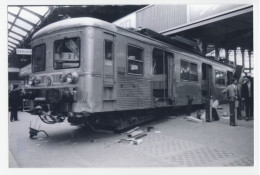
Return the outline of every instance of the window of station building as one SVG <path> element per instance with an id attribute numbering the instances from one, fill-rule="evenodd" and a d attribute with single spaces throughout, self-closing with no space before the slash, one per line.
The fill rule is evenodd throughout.
<path id="1" fill-rule="evenodd" d="M 128 74 L 144 75 L 143 74 L 143 49 L 135 46 L 129 45 L 127 47 L 127 56 Z"/>
<path id="2" fill-rule="evenodd" d="M 46 45 L 44 44 L 40 44 L 42 45 L 38 45 L 34 47 L 33 46 L 32 53 L 32 71 L 33 73 L 36 72 L 44 71 L 46 66 L 45 67 L 46 59 Z"/>
<path id="3" fill-rule="evenodd" d="M 215 84 L 221 85 L 225 85 L 225 81 L 226 73 L 218 70 L 215 70 Z"/>
<path id="4" fill-rule="evenodd" d="M 191 63 L 187 61 L 181 60 L 181 70 L 180 72 L 181 76 L 181 80 L 186 81 L 198 81 L 198 65 L 194 63 Z"/>
<path id="5" fill-rule="evenodd" d="M 105 65 L 112 66 L 113 64 L 113 42 L 111 41 L 105 40 Z"/>
<path id="6" fill-rule="evenodd" d="M 78 37 L 75 37 L 71 38 L 65 38 L 60 40 L 56 40 L 54 43 L 54 69 L 61 69 L 74 68 L 78 68 L 80 65 L 80 40 Z"/>

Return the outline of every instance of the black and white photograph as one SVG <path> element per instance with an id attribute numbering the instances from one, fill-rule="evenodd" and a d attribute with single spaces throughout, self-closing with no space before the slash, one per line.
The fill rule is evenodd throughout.
<path id="1" fill-rule="evenodd" d="M 8 145 L 3 148 L 7 157 L 4 163 L 6 169 L 14 171 L 21 168 L 38 169 L 58 168 L 89 169 L 120 169 L 121 174 L 130 169 L 139 170 L 144 174 L 153 174 L 153 168 L 167 170 L 168 174 L 187 170 L 191 173 L 198 168 L 211 175 L 217 169 L 224 170 L 222 174 L 245 174 L 259 174 L 259 135 L 256 96 L 257 61 L 259 38 L 258 26 L 259 2 L 255 0 L 225 2 L 207 1 L 196 3 L 175 1 L 162 3 L 154 1 L 135 2 L 122 4 L 116 2 L 101 4 L 91 1 L 67 1 L 63 4 L 59 2 L 38 3 L 34 1 L 10 2 L 5 4 L 5 17 L 0 20 L 7 25 L 1 28 L 4 37 L 1 44 L 4 45 L 3 56 L 4 63 L 5 88 L 3 92 L 4 112 L 1 116 L 6 129 L 4 140 Z"/>

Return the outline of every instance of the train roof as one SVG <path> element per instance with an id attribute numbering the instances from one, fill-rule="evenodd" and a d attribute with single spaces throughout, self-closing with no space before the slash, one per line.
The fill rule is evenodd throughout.
<path id="1" fill-rule="evenodd" d="M 50 24 L 45 27 L 41 29 L 32 36 L 32 40 L 44 34 L 47 34 L 56 31 L 75 27 L 86 26 L 91 26 L 100 28 L 108 30 L 114 32 L 119 32 L 118 28 L 120 28 L 129 32 L 132 32 L 136 34 L 142 35 L 143 37 L 152 38 L 163 43 L 169 44 L 181 50 L 195 54 L 203 57 L 210 60 L 220 63 L 227 66 L 234 67 L 234 66 L 229 64 L 223 63 L 217 60 L 211 59 L 208 58 L 204 56 L 185 46 L 180 47 L 181 43 L 177 43 L 168 38 L 164 36 L 149 29 L 145 29 L 140 32 L 135 31 L 119 27 L 114 24 L 101 20 L 95 18 L 85 17 L 81 17 L 77 18 L 73 18 L 67 19 Z"/>
<path id="2" fill-rule="evenodd" d="M 115 32 L 117 31 L 117 27 L 115 25 L 105 21 L 94 18 L 86 17 L 82 17 L 78 18 L 73 18 L 67 19 L 53 23 L 41 29 L 32 36 L 33 39 L 38 37 L 44 34 L 46 34 L 50 33 L 54 31 L 71 28 L 73 27 L 88 26 L 93 26 L 109 30 Z"/>

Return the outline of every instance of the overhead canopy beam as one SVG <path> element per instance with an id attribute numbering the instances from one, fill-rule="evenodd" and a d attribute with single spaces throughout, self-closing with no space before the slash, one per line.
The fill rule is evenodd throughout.
<path id="1" fill-rule="evenodd" d="M 245 7 L 244 9 L 240 9 L 235 11 L 230 11 L 232 12 L 222 14 L 217 16 L 202 20 L 195 22 L 190 23 L 186 25 L 182 25 L 175 28 L 170 29 L 163 31 L 159 32 L 164 35 L 169 35 L 180 32 L 191 29 L 198 27 L 203 26 L 207 24 L 212 23 L 226 19 L 243 14 L 248 13 L 253 11 L 253 6 L 248 6 L 250 7 Z"/>

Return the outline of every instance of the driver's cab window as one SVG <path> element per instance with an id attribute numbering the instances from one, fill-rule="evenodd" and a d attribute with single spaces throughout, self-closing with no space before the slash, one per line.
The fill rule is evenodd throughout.
<path id="1" fill-rule="evenodd" d="M 54 43 L 54 69 L 59 69 L 74 68 L 78 68 L 80 65 L 80 40 L 78 37 L 75 37 L 71 38 L 65 38 L 60 40 L 56 40 Z"/>

